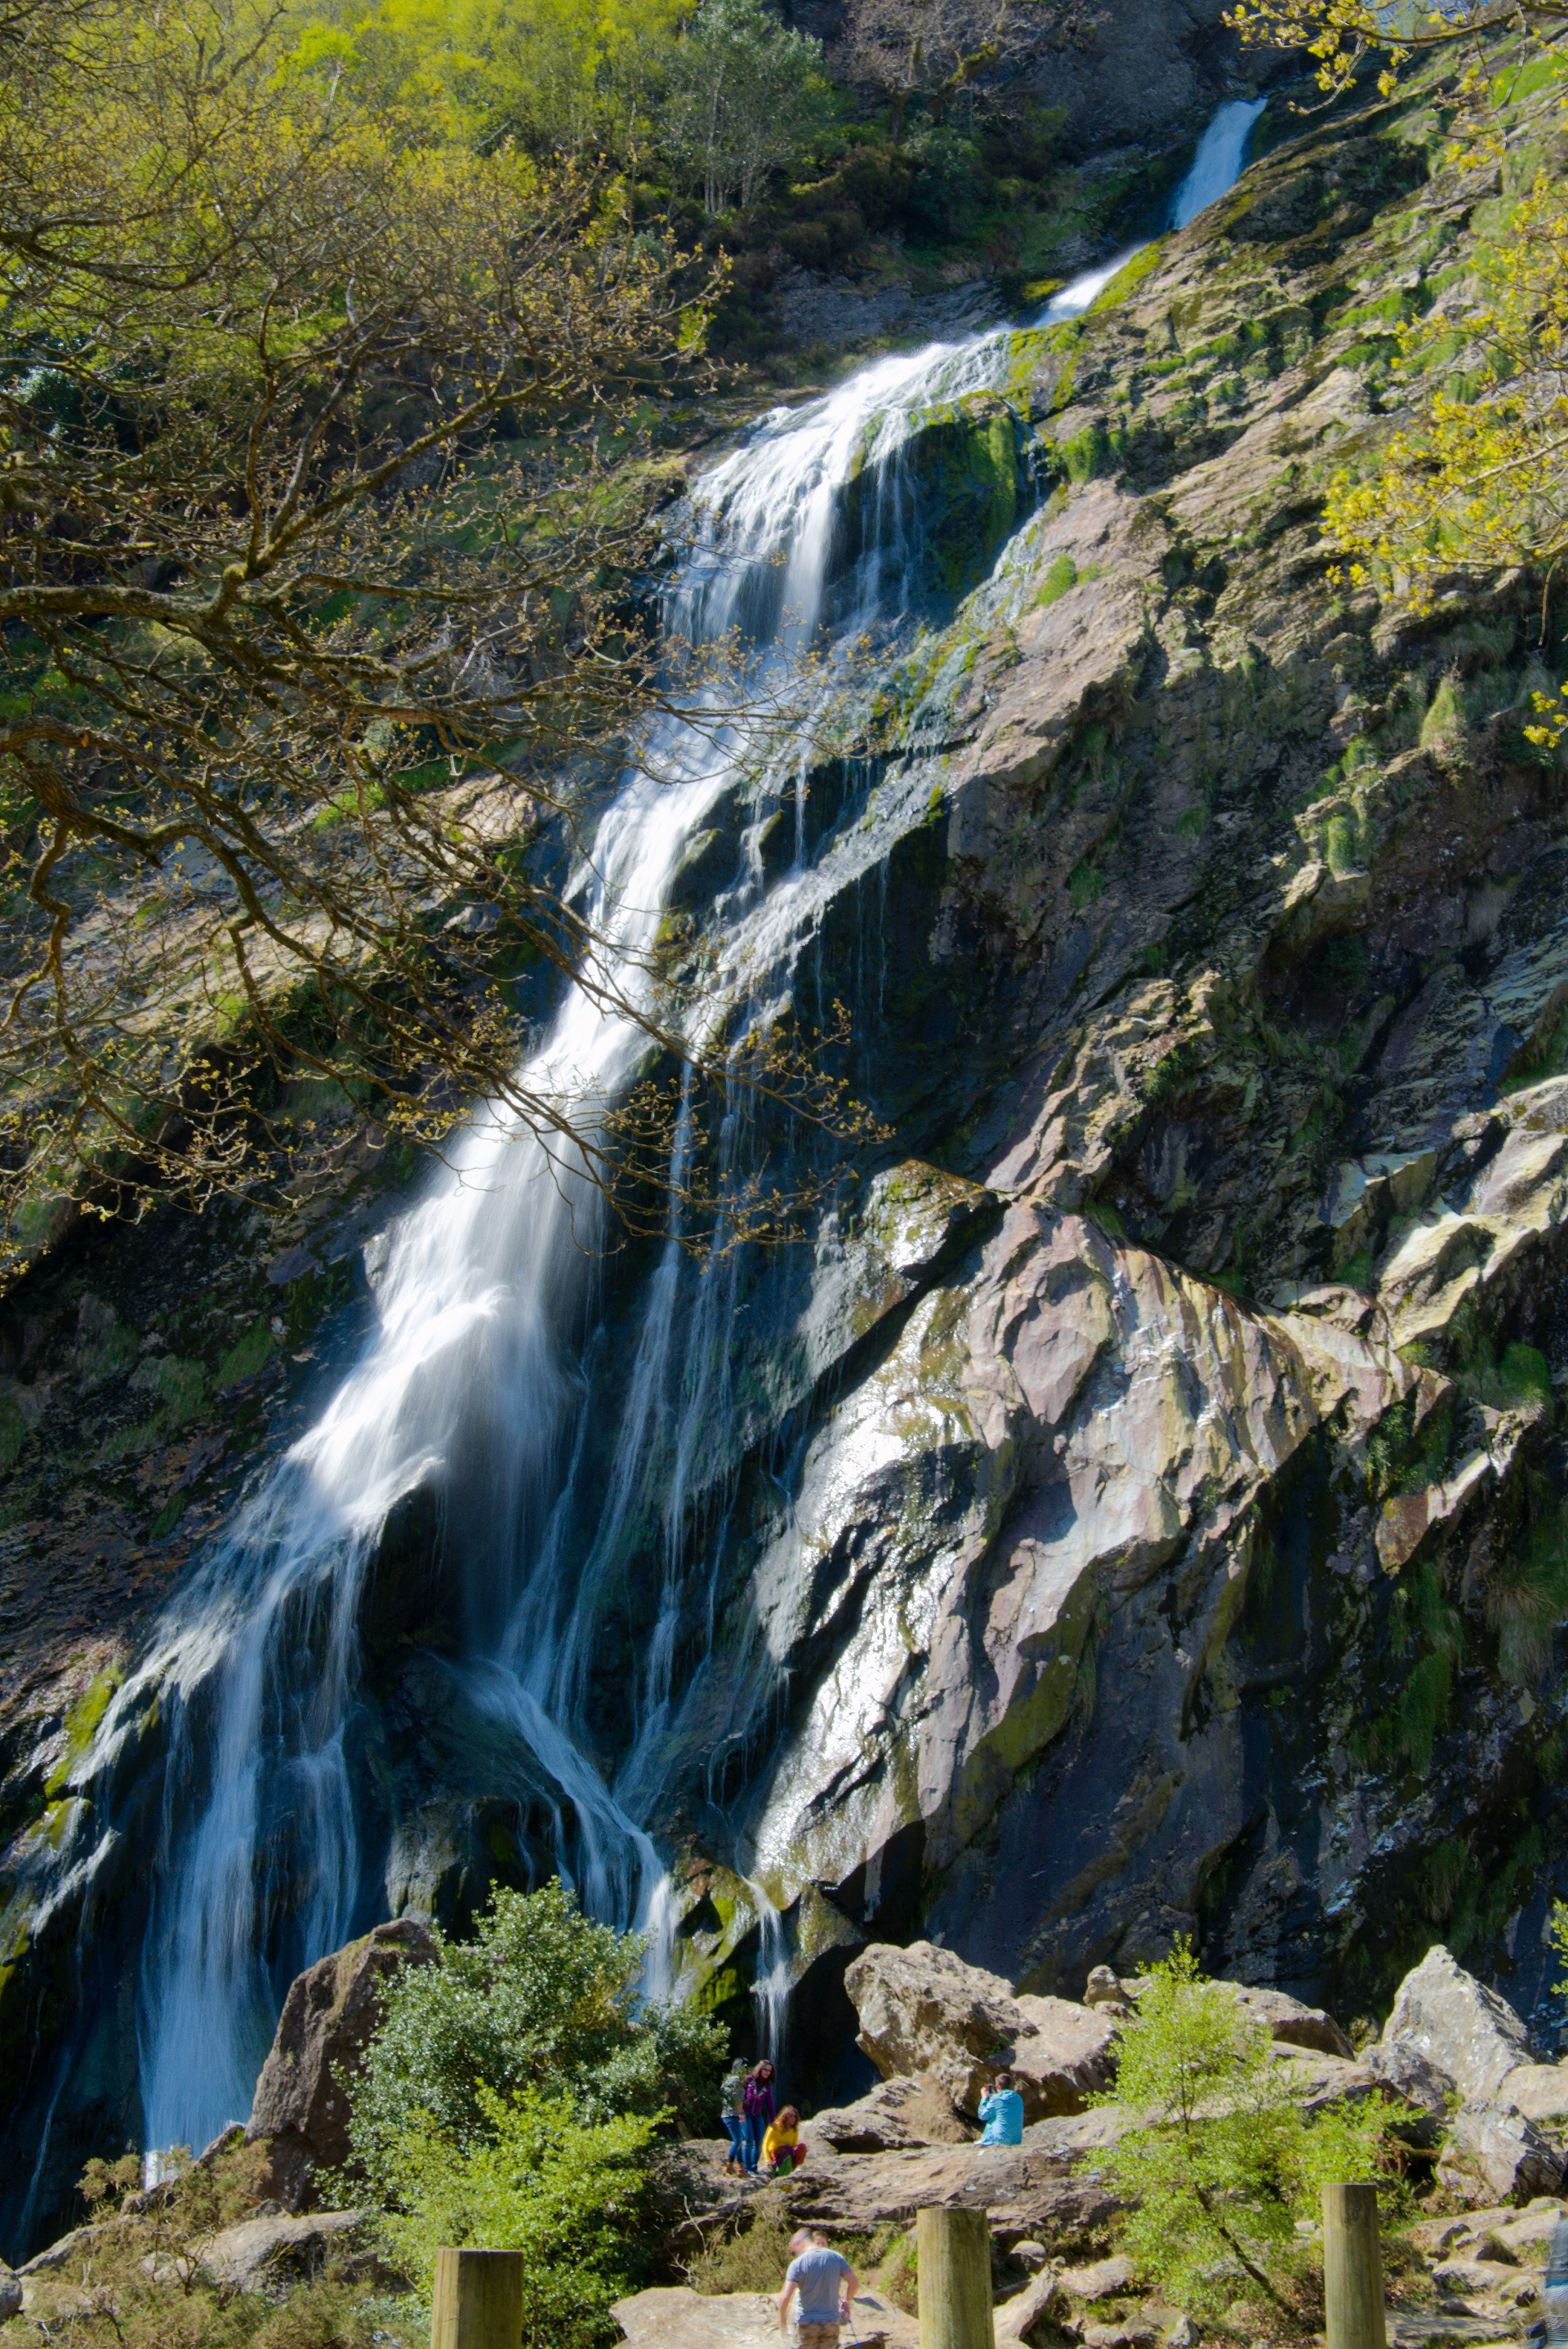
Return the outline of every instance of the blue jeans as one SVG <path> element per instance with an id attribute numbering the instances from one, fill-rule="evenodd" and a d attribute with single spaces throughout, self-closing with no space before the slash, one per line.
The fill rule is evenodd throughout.
<path id="1" fill-rule="evenodd" d="M 743 2151 L 744 2165 L 749 2174 L 757 2173 L 768 2123 L 761 2115 L 748 2115 L 744 2116 L 745 2141 Z"/>
<path id="2" fill-rule="evenodd" d="M 743 2165 L 748 2165 L 749 2133 L 744 2116 L 726 2112 L 722 2116 L 725 2128 L 730 2141 L 730 2158 L 740 2160 Z"/>

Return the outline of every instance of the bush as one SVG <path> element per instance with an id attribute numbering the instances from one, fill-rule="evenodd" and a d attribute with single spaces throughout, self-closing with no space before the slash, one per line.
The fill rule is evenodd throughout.
<path id="1" fill-rule="evenodd" d="M 381 2024 L 370 2044 L 352 2124 L 354 2144 L 374 2183 L 385 2181 L 387 2149 L 397 2147 L 415 2112 L 454 2144 L 490 2142 L 494 2096 L 511 2098 L 524 2091 L 566 2103 L 585 2124 L 669 2112 L 712 2134 L 727 2043 L 722 2027 L 684 2006 L 643 2002 L 636 1988 L 648 1949 L 645 1940 L 586 1919 L 558 1881 L 530 1896 L 498 1888 L 471 1943 L 456 1942 L 438 1934 L 438 1963 L 403 1970 L 388 1988 Z"/>
<path id="2" fill-rule="evenodd" d="M 941 125 L 917 131 L 908 141 L 908 150 L 917 165 L 908 206 L 912 225 L 934 237 L 947 236 L 976 217 L 987 186 L 975 142 Z"/>
<path id="3" fill-rule="evenodd" d="M 1385 2167 L 1386 2119 L 1381 2106 L 1337 2104 L 1308 2120 L 1292 2094 L 1265 2030 L 1249 2019 L 1226 1985 L 1203 1979 L 1185 1945 L 1151 1969 L 1136 2015 L 1121 2026 L 1115 2094 L 1094 2099 L 1147 2115 L 1106 2158 L 1104 2169 L 1133 2207 L 1123 2223 L 1122 2244 L 1149 2284 L 1197 2318 L 1217 2319 L 1236 2301 L 1260 2298 L 1293 2328 L 1301 2322 L 1308 2250 L 1295 2230 L 1298 2220 L 1317 2220 L 1324 2183 L 1375 2178 Z"/>
<path id="4" fill-rule="evenodd" d="M 656 2115 L 586 2123 L 564 2099 L 548 2099 L 531 2087 L 508 2099 L 480 2086 L 476 2095 L 488 2139 L 460 2143 L 420 2114 L 379 2152 L 382 2177 L 397 2208 L 384 2223 L 388 2244 L 429 2299 L 437 2248 L 444 2245 L 524 2251 L 523 2349 L 593 2349 L 617 2337 L 608 2309 L 637 2280 L 639 2235 L 645 2235 L 650 2183 L 643 2159 L 655 2129 Z"/>

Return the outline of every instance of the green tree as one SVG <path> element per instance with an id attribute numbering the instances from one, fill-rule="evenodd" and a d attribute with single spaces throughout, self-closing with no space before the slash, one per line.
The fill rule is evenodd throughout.
<path id="1" fill-rule="evenodd" d="M 419 2113 L 383 2148 L 381 2173 L 394 2207 L 383 2228 L 392 2251 L 428 2297 L 438 2247 L 520 2249 L 525 2253 L 522 2349 L 591 2349 L 617 2336 L 608 2308 L 636 2279 L 649 2191 L 645 2158 L 658 2117 L 624 2115 L 608 2121 L 585 2121 L 566 2100 L 547 2098 L 532 2088 L 505 2098 L 481 2086 L 475 2098 L 486 2135 L 479 2141 L 458 2137 Z"/>
<path id="2" fill-rule="evenodd" d="M 651 132 L 654 94 L 678 18 L 676 0 L 383 0 L 372 9 L 332 5 L 307 12 L 288 63 L 290 72 L 345 85 L 363 104 L 397 112 L 412 138 L 490 146 L 511 135 L 538 154 L 584 157 L 607 151 L 629 165 Z"/>
<path id="3" fill-rule="evenodd" d="M 383 2020 L 370 2045 L 353 2119 L 354 2143 L 373 2181 L 391 2194 L 407 2174 L 403 2141 L 412 2112 L 424 2116 L 421 2126 L 459 2149 L 491 2142 L 500 2095 L 562 2100 L 584 2126 L 675 2111 L 693 2126 L 711 2129 L 727 2040 L 722 2027 L 682 2004 L 643 2002 L 637 1987 L 648 1950 L 645 1937 L 622 1932 L 586 1918 L 559 1881 L 528 1896 L 500 1887 L 469 1943 L 438 1936 L 438 1962 L 401 1971 L 387 1992 Z"/>
<path id="4" fill-rule="evenodd" d="M 663 138 L 671 153 L 701 183 L 705 209 L 710 215 L 753 204 L 771 173 L 799 163 L 827 116 L 828 88 L 820 70 L 820 45 L 807 36 L 787 30 L 763 0 L 704 0 L 671 60 Z"/>
<path id="5" fill-rule="evenodd" d="M 1250 2018 L 1225 1984 L 1203 1978 L 1190 1948 L 1183 1945 L 1149 1971 L 1137 2011 L 1119 2029 L 1116 2090 L 1094 2101 L 1140 2115 L 1102 2165 L 1130 2204 L 1121 2240 L 1146 2281 L 1195 2316 L 1215 2316 L 1256 2294 L 1291 2323 L 1307 2257 L 1295 2221 L 1316 2217 L 1324 2183 L 1375 2177 L 1382 2166 L 1387 2124 L 1380 2106 L 1336 2104 L 1308 2120 L 1293 2093 L 1266 2031 Z"/>
<path id="6" fill-rule="evenodd" d="M 624 1219 L 663 1230 L 679 1081 L 608 1105 L 528 1081 L 517 975 L 562 973 L 647 1035 L 651 1062 L 692 1072 L 697 1143 L 758 1091 L 810 1115 L 815 1050 L 763 1027 L 691 1042 L 649 962 L 616 949 L 563 882 L 584 819 L 658 716 L 692 708 L 767 741 L 777 713 L 660 636 L 634 587 L 656 572 L 676 482 L 654 452 L 670 388 L 692 388 L 708 274 L 631 223 L 620 182 L 593 170 L 410 136 L 298 64 L 269 1 L 24 0 L 0 31 L 0 1230 L 47 1231 L 63 1198 L 130 1213 L 153 1195 L 288 1197 L 359 1133 L 438 1143 L 478 1093 L 614 1195 Z M 324 1109 L 269 1113 L 290 1078 L 308 1080 Z M 738 1228 L 758 1229 L 760 1194 L 736 1203 Z"/>

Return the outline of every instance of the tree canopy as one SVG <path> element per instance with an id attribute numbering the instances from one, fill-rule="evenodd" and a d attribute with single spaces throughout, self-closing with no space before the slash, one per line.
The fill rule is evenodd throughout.
<path id="1" fill-rule="evenodd" d="M 42 1202 L 87 1180 L 113 1206 L 173 1189 L 193 1201 L 255 1180 L 258 1112 L 290 1076 L 322 1081 L 388 1133 L 438 1140 L 476 1093 L 496 1100 L 565 1161 L 634 1199 L 667 1149 L 669 1124 L 645 1097 L 620 1131 L 569 1097 L 529 1089 L 512 978 L 564 972 L 727 1095 L 738 1079 L 820 1110 L 804 1059 L 736 1056 L 724 1036 L 693 1046 L 560 880 L 594 794 L 694 684 L 645 605 L 678 479 L 658 457 L 661 393 L 695 375 L 715 270 L 632 222 L 621 179 L 587 154 L 606 107 L 635 131 L 638 60 L 671 24 L 662 0 L 555 0 L 541 11 L 480 0 L 451 16 L 401 0 L 352 23 L 297 16 L 266 0 L 181 0 L 152 16 L 129 0 L 26 0 L 0 24 L 0 804 L 8 897 L 0 1001 L 0 1204 L 25 1239 Z M 767 718 L 707 681 L 710 722 Z M 261 1121 L 287 1175 L 295 1138 Z"/>
<path id="2" fill-rule="evenodd" d="M 459 2145 L 489 2143 L 496 2116 L 485 2095 L 565 2099 L 580 2119 L 595 2123 L 627 2114 L 656 2117 L 668 2107 L 696 2126 L 710 2127 L 727 2044 L 722 2028 L 686 2005 L 643 2001 L 638 1986 L 648 1950 L 645 1940 L 588 1919 L 558 1880 L 530 1895 L 498 1887 L 471 1942 L 438 1937 L 438 1963 L 402 1971 L 387 1991 L 383 2021 L 372 2043 L 354 2115 L 355 2147 L 376 2180 L 413 2113 L 422 2114 L 432 2127 Z"/>

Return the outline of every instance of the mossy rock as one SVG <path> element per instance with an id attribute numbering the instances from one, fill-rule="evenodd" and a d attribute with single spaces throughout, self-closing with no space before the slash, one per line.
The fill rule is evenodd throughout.
<path id="1" fill-rule="evenodd" d="M 864 464 L 846 490 L 841 518 L 846 572 L 898 534 L 914 553 L 915 597 L 926 605 L 947 610 L 985 574 L 1021 516 L 1026 487 L 1023 428 L 1010 405 L 986 393 L 933 411 L 893 452 Z"/>

